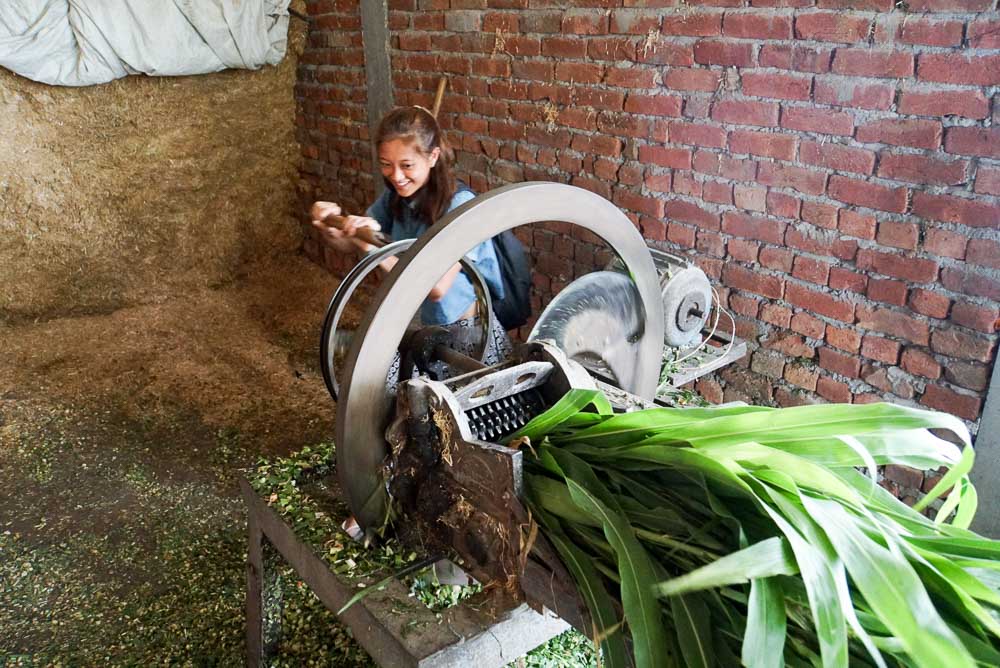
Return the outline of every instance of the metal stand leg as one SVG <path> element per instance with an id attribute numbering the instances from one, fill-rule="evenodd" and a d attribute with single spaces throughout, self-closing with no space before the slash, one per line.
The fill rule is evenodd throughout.
<path id="1" fill-rule="evenodd" d="M 252 510 L 248 514 L 248 536 L 249 540 L 248 551 L 247 577 L 246 616 L 246 661 L 248 668 L 258 668 L 263 665 L 263 594 L 264 570 L 263 547 L 264 538 L 256 514 Z"/>

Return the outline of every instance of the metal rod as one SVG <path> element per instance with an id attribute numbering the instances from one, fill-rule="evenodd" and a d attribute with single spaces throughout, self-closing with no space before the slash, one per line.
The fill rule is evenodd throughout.
<path id="1" fill-rule="evenodd" d="M 461 353 L 443 344 L 434 346 L 433 353 L 438 360 L 445 362 L 450 366 L 463 372 L 470 372 L 482 369 L 487 368 L 487 365 L 475 359 Z"/>

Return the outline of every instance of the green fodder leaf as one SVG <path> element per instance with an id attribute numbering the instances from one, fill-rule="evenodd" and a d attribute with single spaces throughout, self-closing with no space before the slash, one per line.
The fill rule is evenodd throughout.
<path id="1" fill-rule="evenodd" d="M 687 594 L 675 596 L 670 599 L 672 615 L 679 648 L 686 664 L 692 668 L 709 668 L 715 665 L 715 654 L 713 644 L 712 622 L 708 607 L 698 595 Z"/>
<path id="2" fill-rule="evenodd" d="M 914 505 L 914 510 L 921 511 L 937 498 L 945 491 L 951 488 L 966 478 L 974 463 L 974 452 L 972 446 L 967 444 L 958 463 L 949 470 L 942 478 L 927 494 Z"/>
<path id="3" fill-rule="evenodd" d="M 611 415 L 612 409 L 606 397 L 599 390 L 571 389 L 548 410 L 532 419 L 523 427 L 508 438 L 508 442 L 523 437 L 528 437 L 532 442 L 556 429 L 588 407 L 593 406 L 599 415 Z"/>
<path id="4" fill-rule="evenodd" d="M 604 586 L 601 577 L 593 566 L 590 557 L 559 532 L 548 532 L 547 536 L 559 553 L 562 560 L 573 577 L 590 614 L 596 636 L 594 640 L 600 642 L 603 662 L 609 668 L 626 668 L 629 664 L 620 622 L 615 611 L 614 603 Z"/>
<path id="5" fill-rule="evenodd" d="M 748 412 L 679 425 L 675 428 L 648 439 L 652 442 L 684 441 L 694 446 L 708 444 L 734 444 L 752 441 L 766 445 L 805 438 L 857 436 L 868 434 L 882 434 L 901 429 L 937 428 L 952 431 L 966 444 L 970 442 L 967 428 L 961 420 L 948 414 L 880 403 L 863 405 L 846 405 L 834 404 L 799 406 L 764 412 Z"/>
<path id="6" fill-rule="evenodd" d="M 795 561 L 794 554 L 787 541 L 777 536 L 759 542 L 723 557 L 698 569 L 654 586 L 655 593 L 660 596 L 671 596 L 710 588 L 742 583 L 761 578 L 767 578 L 777 575 L 793 575 L 800 572 Z"/>
<path id="7" fill-rule="evenodd" d="M 957 637 L 940 616 L 916 572 L 899 552 L 883 546 L 870 539 L 861 528 L 859 521 L 836 502 L 803 495 L 801 497 L 806 509 L 823 529 L 873 612 L 902 643 L 911 659 L 918 665 L 928 668 L 974 666 L 974 661 Z"/>
<path id="8" fill-rule="evenodd" d="M 658 603 L 648 584 L 655 581 L 653 565 L 648 554 L 635 536 L 625 517 L 616 509 L 609 507 L 608 500 L 612 498 L 587 464 L 569 453 L 554 451 L 554 455 L 563 469 L 572 498 L 580 508 L 601 522 L 608 541 L 615 550 L 620 578 L 621 598 L 626 620 L 631 631 L 637 668 L 657 668 L 668 664 L 667 642 L 663 622 Z"/>
<path id="9" fill-rule="evenodd" d="M 961 451 L 957 446 L 934 435 L 925 429 L 914 429 L 894 430 L 890 429 L 852 437 L 861 443 L 877 464 L 900 464 L 924 470 L 945 466 L 949 468 L 957 463 L 961 456 Z M 819 436 L 817 437 L 792 439 L 782 438 L 767 444 L 773 447 L 806 458 L 815 463 L 834 468 L 864 466 L 865 461 L 856 450 L 850 447 L 838 437 Z"/>
<path id="10" fill-rule="evenodd" d="M 778 578 L 767 577 L 754 579 L 751 585 L 746 629 L 741 654 L 743 664 L 752 667 L 772 667 L 779 668 L 784 665 L 783 653 L 787 629 L 787 621 L 783 591 Z"/>
<path id="11" fill-rule="evenodd" d="M 774 412 L 774 408 L 750 406 L 716 408 L 656 408 L 615 415 L 599 424 L 558 439 L 599 446 L 607 445 L 619 446 L 632 444 L 659 433 L 666 433 L 690 424 L 710 422 L 721 418 L 749 413 Z"/>

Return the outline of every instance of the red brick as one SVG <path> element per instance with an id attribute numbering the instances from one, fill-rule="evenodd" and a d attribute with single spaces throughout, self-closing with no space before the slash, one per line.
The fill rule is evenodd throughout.
<path id="1" fill-rule="evenodd" d="M 860 294 L 866 290 L 868 278 L 862 274 L 845 269 L 834 265 L 830 270 L 829 285 L 832 289 L 839 290 L 843 290 Z"/>
<path id="2" fill-rule="evenodd" d="M 959 301 L 954 304 L 951 311 L 950 320 L 956 324 L 987 333 L 992 333 L 996 331 L 1000 314 L 997 308 L 992 306 L 985 306 L 963 301 Z"/>
<path id="3" fill-rule="evenodd" d="M 1000 85 L 1000 55 L 979 56 L 954 53 L 921 53 L 917 63 L 917 79 L 927 81 L 982 86 Z"/>
<path id="4" fill-rule="evenodd" d="M 858 127 L 856 137 L 859 142 L 888 144 L 933 150 L 941 146 L 942 126 L 939 121 L 919 120 L 903 120 L 887 119 L 869 123 Z"/>
<path id="5" fill-rule="evenodd" d="M 866 149 L 852 148 L 831 143 L 824 143 L 805 141 L 800 146 L 800 160 L 805 163 L 824 167 L 835 170 L 852 172 L 862 174 L 871 175 L 874 168 L 876 156 L 874 152 Z"/>
<path id="6" fill-rule="evenodd" d="M 754 271 L 733 263 L 725 263 L 722 276 L 724 284 L 728 287 L 744 290 L 766 297 L 777 299 L 781 299 L 785 286 L 783 280 L 778 277 L 761 274 L 759 271 Z"/>
<path id="7" fill-rule="evenodd" d="M 933 291 L 917 288 L 912 291 L 909 298 L 909 303 L 911 308 L 918 313 L 935 318 L 942 319 L 947 317 L 951 303 L 951 300 L 946 296 Z"/>
<path id="8" fill-rule="evenodd" d="M 610 111 L 621 111 L 624 107 L 625 94 L 621 92 L 587 87 L 576 87 L 574 90 L 575 96 L 574 101 L 575 105 Z"/>
<path id="9" fill-rule="evenodd" d="M 610 21 L 610 33 L 645 35 L 651 31 L 659 31 L 661 23 L 660 12 L 638 9 L 617 9 L 611 12 Z"/>
<path id="10" fill-rule="evenodd" d="M 721 219 L 719 214 L 710 212 L 702 208 L 695 204 L 686 202 L 681 200 L 673 200 L 666 203 L 666 215 L 670 218 L 695 225 L 704 229 L 719 230 L 721 225 Z"/>
<path id="11" fill-rule="evenodd" d="M 818 349 L 819 353 L 819 366 L 833 372 L 849 378 L 856 378 L 860 377 L 860 359 L 840 352 L 829 347 L 823 346 Z"/>
<path id="12" fill-rule="evenodd" d="M 718 175 L 720 170 L 720 154 L 702 150 L 698 150 L 694 154 L 692 162 L 692 167 L 694 171 L 711 175 Z"/>
<path id="13" fill-rule="evenodd" d="M 613 202 L 621 207 L 650 216 L 661 219 L 664 215 L 664 201 L 660 198 L 641 196 L 623 188 L 619 188 L 615 190 Z"/>
<path id="14" fill-rule="evenodd" d="M 985 227 L 996 228 L 1000 227 L 1000 205 L 992 204 L 987 202 L 944 195 L 934 195 L 919 191 L 914 193 L 912 210 L 913 214 L 924 218 L 966 225 L 973 227 Z"/>
<path id="15" fill-rule="evenodd" d="M 846 352 L 854 353 L 858 353 L 860 349 L 862 337 L 854 328 L 840 328 L 828 325 L 826 329 L 825 339 L 828 344 Z"/>
<path id="16" fill-rule="evenodd" d="M 650 69 L 609 67 L 606 72 L 604 80 L 605 85 L 621 87 L 649 89 L 657 86 L 656 72 Z M 666 100 L 670 100 L 677 104 L 676 113 L 661 114 L 663 115 L 680 116 L 679 99 L 666 96 L 660 96 Z"/>
<path id="17" fill-rule="evenodd" d="M 838 229 L 842 232 L 847 235 L 864 239 L 874 239 L 876 231 L 876 220 L 874 216 L 863 214 L 847 209 L 841 209 L 839 216 Z"/>
<path id="18" fill-rule="evenodd" d="M 647 145 L 639 147 L 639 160 L 645 163 L 650 163 L 665 167 L 680 169 L 689 169 L 691 166 L 691 161 L 692 153 L 690 149 L 661 147 Z"/>
<path id="19" fill-rule="evenodd" d="M 830 263 L 817 260 L 804 256 L 797 256 L 794 262 L 792 275 L 796 278 L 819 285 L 826 285 L 830 272 Z"/>
<path id="20" fill-rule="evenodd" d="M 696 231 L 693 229 L 684 225 L 667 223 L 667 239 L 671 242 L 686 248 L 694 248 L 696 237 Z"/>
<path id="21" fill-rule="evenodd" d="M 782 305 L 766 302 L 761 306 L 760 316 L 761 320 L 782 327 L 788 327 L 790 323 L 792 313 L 790 309 Z M 801 337 L 797 337 L 800 343 L 802 343 Z"/>
<path id="22" fill-rule="evenodd" d="M 779 45 L 769 45 L 762 46 L 760 54 L 760 66 L 765 67 L 772 67 L 789 70 L 816 73 L 825 73 L 829 71 L 832 60 L 833 50 L 828 48 L 819 48 L 799 46 Z"/>
<path id="23" fill-rule="evenodd" d="M 942 116 L 953 115 L 976 119 L 985 119 L 989 113 L 989 101 L 980 90 L 930 89 L 911 89 L 905 91 L 901 94 L 898 109 L 899 113 L 904 114 L 932 116 Z"/>
<path id="24" fill-rule="evenodd" d="M 591 60 L 608 61 L 630 61 L 637 60 L 637 44 L 633 37 L 593 37 L 584 42 L 587 47 L 587 55 Z M 683 62 L 691 63 L 690 48 L 682 48 L 672 49 L 660 48 L 660 54 L 662 58 L 670 58 L 676 60 L 676 64 Z"/>
<path id="25" fill-rule="evenodd" d="M 889 212 L 902 213 L 906 211 L 907 205 L 907 188 L 892 188 L 836 175 L 832 175 L 829 182 L 828 194 L 835 199 L 847 203 Z"/>
<path id="26" fill-rule="evenodd" d="M 869 280 L 866 295 L 869 299 L 880 302 L 901 306 L 905 305 L 907 296 L 907 288 L 906 284 L 900 281 L 888 279 L 877 279 L 873 278 Z"/>
<path id="27" fill-rule="evenodd" d="M 786 107 L 782 108 L 781 127 L 786 128 L 823 134 L 851 136 L 854 131 L 854 124 L 853 117 L 847 112 L 837 111 L 812 107 Z"/>
<path id="28" fill-rule="evenodd" d="M 900 343 L 885 338 L 869 335 L 865 335 L 862 341 L 861 350 L 861 355 L 869 359 L 886 363 L 892 365 L 896 365 L 899 358 Z"/>
<path id="29" fill-rule="evenodd" d="M 985 297 L 994 301 L 1000 301 L 1000 281 L 987 274 L 973 271 L 968 268 L 961 269 L 948 267 L 942 270 L 941 282 L 947 289 L 968 295 Z"/>
<path id="30" fill-rule="evenodd" d="M 711 119 L 723 123 L 732 123 L 742 125 L 752 125 L 773 127 L 778 125 L 779 107 L 777 103 L 768 102 L 733 100 L 723 100 L 713 103 L 711 111 Z"/>
<path id="31" fill-rule="evenodd" d="M 603 133 L 617 136 L 641 138 L 646 139 L 650 137 L 652 126 L 648 120 L 629 114 L 616 114 L 602 111 L 598 116 L 598 128 Z"/>
<path id="32" fill-rule="evenodd" d="M 978 193 L 1000 196 L 1000 168 L 995 168 L 979 165 L 977 172 L 974 190 Z"/>
<path id="33" fill-rule="evenodd" d="M 786 232 L 785 242 L 787 246 L 815 254 L 824 255 L 831 255 L 843 260 L 852 260 L 857 252 L 858 242 L 849 239 L 837 238 L 826 231 L 817 229 L 810 226 L 794 227 L 790 226 Z"/>
<path id="34" fill-rule="evenodd" d="M 882 252 L 870 249 L 861 249 L 858 254 L 856 262 L 858 268 L 862 270 L 873 270 L 879 273 L 908 281 L 919 283 L 931 283 L 937 279 L 938 265 L 937 261 Z"/>
<path id="35" fill-rule="evenodd" d="M 884 151 L 881 156 L 878 172 L 880 177 L 915 183 L 937 185 L 956 185 L 965 183 L 967 179 L 966 174 L 969 162 L 962 160 L 945 161 L 919 154 L 905 153 L 895 153 Z"/>
<path id="36" fill-rule="evenodd" d="M 888 221 L 884 221 L 879 224 L 878 229 L 877 240 L 881 245 L 908 250 L 916 250 L 919 240 L 919 226 L 912 223 L 900 223 Z"/>
<path id="37" fill-rule="evenodd" d="M 837 207 L 820 202 L 806 201 L 802 203 L 801 214 L 801 220 L 826 229 L 837 229 L 837 224 L 838 211 Z"/>
<path id="38" fill-rule="evenodd" d="M 809 100 L 812 86 L 812 79 L 808 77 L 772 73 L 754 72 L 750 71 L 743 74 L 741 79 L 742 91 L 745 95 L 759 97 L 794 100 Z"/>
<path id="39" fill-rule="evenodd" d="M 914 70 L 914 58 L 912 54 L 904 51 L 876 51 L 865 48 L 858 49 L 837 49 L 833 59 L 832 72 L 839 74 L 885 78 L 902 78 L 911 76 Z"/>
<path id="40" fill-rule="evenodd" d="M 780 217 L 787 218 L 797 218 L 801 209 L 802 201 L 795 197 L 774 191 L 768 190 L 765 200 L 766 210 L 769 214 Z"/>
<path id="41" fill-rule="evenodd" d="M 729 306 L 732 311 L 740 315 L 750 318 L 756 318 L 760 303 L 759 299 L 736 293 L 729 295 Z"/>
<path id="42" fill-rule="evenodd" d="M 689 67 L 695 64 L 693 48 L 690 44 L 675 44 L 662 40 L 647 50 L 640 49 L 637 44 L 633 44 L 633 54 L 631 58 L 643 63 L 658 65 L 668 65 L 682 67 Z M 593 40 L 587 54 L 592 58 L 597 59 L 620 60 L 620 53 L 627 47 L 620 45 L 609 54 L 602 53 L 608 47 L 596 48 Z"/>
<path id="43" fill-rule="evenodd" d="M 609 25 L 609 16 L 602 11 L 580 9 L 571 9 L 564 12 L 560 31 L 565 34 L 596 35 L 607 34 Z"/>
<path id="44" fill-rule="evenodd" d="M 928 384 L 920 401 L 921 404 L 949 413 L 968 420 L 978 420 L 982 400 L 977 396 L 957 393 L 949 389 L 934 385 Z"/>
<path id="45" fill-rule="evenodd" d="M 866 18 L 839 12 L 813 12 L 798 14 L 795 21 L 795 37 L 800 39 L 844 43 L 853 43 L 863 41 L 867 39 L 870 21 Z"/>
<path id="46" fill-rule="evenodd" d="M 913 343 L 926 346 L 930 340 L 930 329 L 926 323 L 902 312 L 893 311 L 885 308 L 877 307 L 871 308 L 864 306 L 859 306 L 856 313 L 858 326 L 862 328 L 881 332 L 896 337 L 905 339 Z"/>
<path id="47" fill-rule="evenodd" d="M 515 79 L 519 79 L 549 82 L 553 81 L 554 65 L 549 62 L 521 61 L 515 61 L 512 65 L 512 74 Z"/>
<path id="48" fill-rule="evenodd" d="M 893 10 L 893 0 L 817 0 L 817 7 L 824 9 L 838 9 L 860 11 L 880 11 L 887 12 Z"/>
<path id="49" fill-rule="evenodd" d="M 819 340 L 823 339 L 826 327 L 824 322 L 805 312 L 801 312 L 795 314 L 792 318 L 790 327 L 795 331 L 808 337 Z"/>
<path id="50" fill-rule="evenodd" d="M 1000 158 L 1000 127 L 987 128 L 967 127 L 953 127 L 948 129 L 945 138 L 945 150 L 950 153 L 996 158 Z"/>
<path id="51" fill-rule="evenodd" d="M 715 257 L 725 257 L 725 239 L 720 235 L 715 233 L 702 231 L 697 233 L 696 249 L 705 254 Z M 756 310 L 755 308 L 753 314 L 741 313 L 750 317 L 756 317 Z"/>
<path id="52" fill-rule="evenodd" d="M 723 33 L 729 37 L 768 40 L 783 40 L 792 38 L 792 17 L 788 15 L 780 15 L 757 12 L 755 13 L 726 13 L 723 24 Z"/>
<path id="53" fill-rule="evenodd" d="M 765 218 L 733 212 L 725 212 L 722 217 L 722 231 L 733 236 L 757 240 L 778 245 L 782 243 L 786 224 Z"/>
<path id="54" fill-rule="evenodd" d="M 733 186 L 727 183 L 714 181 L 705 181 L 703 191 L 703 196 L 706 201 L 722 204 L 733 204 Z"/>
<path id="55" fill-rule="evenodd" d="M 717 65 L 741 67 L 752 67 L 754 63 L 753 45 L 728 41 L 710 40 L 700 40 L 694 44 L 693 50 L 695 62 L 708 65 Z"/>
<path id="56" fill-rule="evenodd" d="M 726 146 L 727 137 L 725 129 L 709 125 L 674 121 L 668 124 L 668 137 L 671 143 L 675 143 L 714 148 L 722 148 Z"/>
<path id="57" fill-rule="evenodd" d="M 603 66 L 599 64 L 589 63 L 565 62 L 558 62 L 555 67 L 555 79 L 559 81 L 596 84 L 601 82 L 603 74 Z"/>
<path id="58" fill-rule="evenodd" d="M 716 71 L 704 69 L 671 68 L 664 76 L 664 86 L 670 89 L 692 91 L 715 92 L 719 85 L 720 74 Z"/>
<path id="59" fill-rule="evenodd" d="M 770 186 L 792 188 L 802 193 L 816 195 L 822 194 L 825 187 L 826 173 L 810 169 L 777 163 L 764 163 L 760 164 L 758 169 L 757 178 L 760 183 Z"/>
<path id="60" fill-rule="evenodd" d="M 749 211 L 762 212 L 766 212 L 766 205 L 765 201 L 767 189 L 758 187 L 739 184 L 734 187 L 733 192 L 733 202 L 737 208 Z"/>
<path id="61" fill-rule="evenodd" d="M 817 382 L 817 392 L 820 396 L 829 401 L 837 403 L 851 403 L 852 396 L 850 388 L 847 384 L 836 380 L 826 376 L 820 376 Z"/>
<path id="62" fill-rule="evenodd" d="M 708 12 L 690 11 L 677 14 L 668 14 L 664 17 L 660 31 L 662 35 L 669 36 L 708 37 L 720 35 L 722 31 L 722 12 Z"/>
<path id="63" fill-rule="evenodd" d="M 969 47 L 975 49 L 1000 49 L 1000 20 L 994 18 L 971 21 L 968 26 L 968 33 Z"/>
<path id="64" fill-rule="evenodd" d="M 784 373 L 784 379 L 788 382 L 794 385 L 811 391 L 815 390 L 819 374 L 816 370 L 802 364 L 790 363 L 785 366 Z"/>
<path id="65" fill-rule="evenodd" d="M 968 243 L 966 254 L 966 259 L 968 263 L 975 265 L 996 269 L 1000 268 L 1000 243 L 989 239 L 971 239 Z"/>
<path id="66" fill-rule="evenodd" d="M 862 109 L 887 110 L 892 106 L 895 94 L 895 86 L 890 84 L 867 82 L 860 82 L 842 77 L 831 77 L 821 78 L 817 77 L 814 87 L 814 98 L 817 103 L 835 106 L 843 106 Z"/>
<path id="67" fill-rule="evenodd" d="M 761 265 L 767 268 L 786 273 L 791 273 L 793 257 L 793 253 L 787 249 L 781 248 L 765 247 L 760 251 L 759 260 Z"/>
<path id="68" fill-rule="evenodd" d="M 968 238 L 964 235 L 934 227 L 929 227 L 926 231 L 924 238 L 923 247 L 926 252 L 939 256 L 963 259 L 965 255 Z"/>
<path id="69" fill-rule="evenodd" d="M 730 239 L 727 244 L 727 250 L 729 257 L 742 262 L 753 263 L 757 262 L 757 256 L 760 244 L 756 242 L 740 239 Z"/>
<path id="70" fill-rule="evenodd" d="M 899 40 L 904 43 L 918 45 L 945 47 L 953 47 L 961 45 L 963 37 L 963 22 L 958 20 L 939 20 L 915 18 L 911 16 L 907 16 L 899 31 Z"/>
<path id="71" fill-rule="evenodd" d="M 976 391 L 986 390 L 989 384 L 990 368 L 986 365 L 956 361 L 948 364 L 944 369 L 946 380 L 956 386 Z"/>
<path id="72" fill-rule="evenodd" d="M 542 55 L 562 59 L 583 59 L 587 53 L 587 42 L 575 37 L 550 36 L 541 41 Z"/>
<path id="73" fill-rule="evenodd" d="M 845 301 L 824 293 L 790 282 L 785 288 L 785 299 L 792 305 L 807 309 L 812 312 L 837 320 L 848 323 L 853 322 L 855 306 L 852 302 Z"/>
<path id="74" fill-rule="evenodd" d="M 908 347 L 903 352 L 901 358 L 901 367 L 906 371 L 910 373 L 934 380 L 941 376 L 941 365 L 930 355 L 916 348 Z"/>
<path id="75" fill-rule="evenodd" d="M 782 134 L 735 130 L 729 133 L 729 148 L 733 153 L 742 154 L 748 154 L 787 160 L 793 160 L 797 143 L 797 138 Z"/>
<path id="76" fill-rule="evenodd" d="M 680 116 L 682 99 L 676 96 L 666 95 L 638 95 L 630 92 L 624 104 L 624 111 L 632 113 L 662 116 Z"/>
<path id="77" fill-rule="evenodd" d="M 645 176 L 644 184 L 648 189 L 660 192 L 670 192 L 672 185 L 672 175 L 669 173 L 660 173 L 650 172 Z"/>
<path id="78" fill-rule="evenodd" d="M 975 334 L 967 333 L 956 328 L 936 329 L 931 336 L 930 347 L 934 352 L 951 357 L 978 361 L 986 363 L 990 361 L 994 344 L 989 340 Z"/>

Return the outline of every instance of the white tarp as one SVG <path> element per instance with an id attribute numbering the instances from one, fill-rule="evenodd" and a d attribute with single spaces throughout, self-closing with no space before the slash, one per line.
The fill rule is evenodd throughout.
<path id="1" fill-rule="evenodd" d="M 255 68 L 280 62 L 286 52 L 289 0 L 0 0 L 0 65 L 26 78 L 54 85 L 83 86 L 103 83 L 131 74 L 166 76 L 210 73 L 229 68 Z"/>

